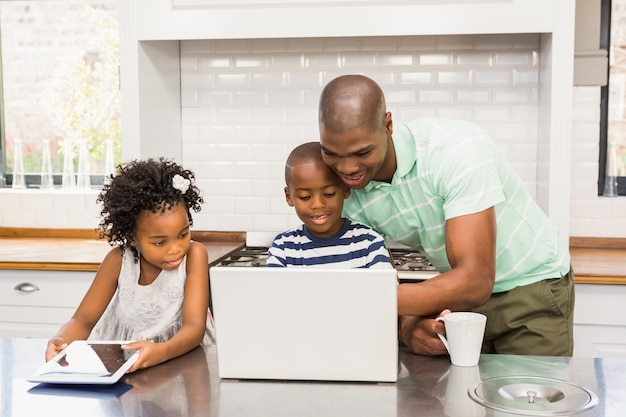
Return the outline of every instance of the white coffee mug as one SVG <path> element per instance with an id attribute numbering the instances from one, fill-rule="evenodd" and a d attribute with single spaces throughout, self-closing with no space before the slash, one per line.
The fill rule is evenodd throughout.
<path id="1" fill-rule="evenodd" d="M 471 312 L 453 312 L 435 319 L 444 323 L 446 331 L 446 335 L 437 334 L 444 344 L 450 355 L 452 364 L 458 366 L 474 366 L 478 364 L 480 356 L 486 323 L 486 318 L 483 314 Z"/>

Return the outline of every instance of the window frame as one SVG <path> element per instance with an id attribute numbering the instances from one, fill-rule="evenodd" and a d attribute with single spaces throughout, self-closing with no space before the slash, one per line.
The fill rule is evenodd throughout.
<path id="1" fill-rule="evenodd" d="M 2 53 L 1 30 L 0 31 L 0 189 L 8 186 L 6 179 L 6 162 L 5 139 L 5 132 L 4 125 L 5 127 L 4 106 L 4 99 L 3 88 L 4 86 Z"/>
<path id="2" fill-rule="evenodd" d="M 600 132 L 599 155 L 598 188 L 598 195 L 603 196 L 606 177 L 608 142 L 609 87 L 610 79 L 610 61 L 606 67 L 607 75 L 607 84 L 601 87 L 600 112 Z M 601 0 L 600 33 L 600 48 L 610 51 L 611 43 L 610 35 L 611 31 L 611 20 L 612 0 Z M 617 195 L 626 195 L 626 177 L 620 175 L 617 179 Z"/>

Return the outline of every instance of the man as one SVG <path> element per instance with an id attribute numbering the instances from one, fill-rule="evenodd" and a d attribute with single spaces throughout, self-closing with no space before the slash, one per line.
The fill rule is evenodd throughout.
<path id="1" fill-rule="evenodd" d="M 391 112 L 387 112 L 383 91 L 372 79 L 359 75 L 345 75 L 332 80 L 322 91 L 319 107 L 320 140 L 324 160 L 353 191 L 345 203 L 344 212 L 347 217 L 371 226 L 385 237 L 423 252 L 440 272 L 438 276 L 419 284 L 402 284 L 398 287 L 399 337 L 414 353 L 437 355 L 446 353 L 445 348 L 435 334 L 444 332 L 443 324 L 433 319 L 449 310 L 481 312 L 488 317 L 482 353 L 498 353 L 570 356 L 573 352 L 573 322 L 574 288 L 567 243 L 532 198 L 519 178 L 499 153 L 495 145 L 481 128 L 467 122 L 426 118 L 412 122 L 393 125 Z"/>

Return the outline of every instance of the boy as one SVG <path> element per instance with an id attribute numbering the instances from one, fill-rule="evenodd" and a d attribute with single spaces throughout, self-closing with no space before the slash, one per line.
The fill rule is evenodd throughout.
<path id="1" fill-rule="evenodd" d="M 316 142 L 309 142 L 296 147 L 288 157 L 285 168 L 285 196 L 288 205 L 294 207 L 299 218 L 303 221 L 302 225 L 278 235 L 270 248 L 267 263 L 267 267 L 289 267 L 293 266 L 355 268 L 392 268 L 389 255 L 382 237 L 369 227 L 342 217 L 343 201 L 350 196 L 350 190 L 323 161 L 320 144 Z"/>

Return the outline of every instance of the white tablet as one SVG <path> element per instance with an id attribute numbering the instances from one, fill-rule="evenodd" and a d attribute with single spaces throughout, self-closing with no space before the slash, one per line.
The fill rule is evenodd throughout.
<path id="1" fill-rule="evenodd" d="M 79 340 L 71 343 L 62 351 L 37 370 L 34 375 L 27 379 L 29 382 L 67 384 L 113 384 L 119 380 L 137 360 L 139 352 L 135 350 L 123 350 L 121 346 L 131 342 L 125 341 L 91 341 Z"/>

